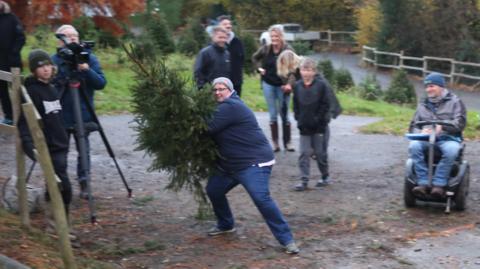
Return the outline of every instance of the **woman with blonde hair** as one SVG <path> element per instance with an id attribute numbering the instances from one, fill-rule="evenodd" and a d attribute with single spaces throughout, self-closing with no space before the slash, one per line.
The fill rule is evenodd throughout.
<path id="1" fill-rule="evenodd" d="M 288 104 L 290 100 L 290 95 L 284 95 L 284 90 L 282 87 L 284 83 L 277 73 L 277 59 L 282 52 L 288 50 L 294 50 L 285 42 L 282 28 L 277 25 L 274 25 L 269 28 L 269 32 L 271 40 L 270 44 L 261 46 L 259 50 L 252 55 L 252 62 L 256 65 L 257 69 L 261 76 L 261 84 L 268 107 L 270 118 L 270 126 L 274 152 L 278 152 L 280 149 L 278 141 L 278 126 L 277 121 L 279 113 L 282 120 L 284 148 L 289 151 L 294 150 L 291 144 L 290 123 L 288 115 L 288 107 L 282 111 L 281 108 L 284 103 Z"/>

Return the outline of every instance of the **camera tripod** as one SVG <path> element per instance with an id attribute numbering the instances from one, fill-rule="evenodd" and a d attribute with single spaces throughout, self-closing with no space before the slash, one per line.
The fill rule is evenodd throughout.
<path id="1" fill-rule="evenodd" d="M 74 72 L 72 77 L 68 79 L 68 90 L 71 95 L 73 105 L 74 119 L 75 125 L 74 129 L 77 142 L 78 151 L 80 162 L 80 172 L 85 175 L 86 187 L 88 195 L 88 203 L 90 214 L 90 219 L 92 224 L 96 224 L 96 217 L 94 201 L 92 194 L 91 186 L 90 182 L 91 178 L 88 169 L 88 159 L 86 141 L 86 128 L 83 121 L 80 100 L 81 97 L 86 105 L 88 112 L 91 116 L 96 127 L 88 131 L 99 131 L 100 135 L 109 155 L 113 160 L 123 183 L 128 193 L 128 197 L 130 198 L 132 194 L 132 190 L 128 185 L 117 161 L 112 148 L 108 140 L 92 106 L 89 101 L 85 91 L 85 82 L 78 78 L 78 74 Z M 61 95 L 65 94 L 64 91 Z"/>

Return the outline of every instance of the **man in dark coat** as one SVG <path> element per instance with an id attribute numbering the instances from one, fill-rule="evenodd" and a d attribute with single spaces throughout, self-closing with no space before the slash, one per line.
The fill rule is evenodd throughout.
<path id="1" fill-rule="evenodd" d="M 228 38 L 226 46 L 230 54 L 230 78 L 232 82 L 236 92 L 239 97 L 241 96 L 242 85 L 243 81 L 243 69 L 245 54 L 244 47 L 242 42 L 235 34 L 232 30 L 232 22 L 230 16 L 223 15 L 216 18 L 219 25 L 227 30 L 228 34 Z"/>
<path id="2" fill-rule="evenodd" d="M 217 26 L 212 29 L 212 43 L 200 51 L 196 59 L 194 67 L 194 76 L 198 89 L 202 89 L 205 84 L 210 83 L 217 77 L 225 77 L 230 78 L 230 54 L 226 48 L 226 44 L 228 35 L 227 30 L 220 26 Z"/>
<path id="3" fill-rule="evenodd" d="M 23 28 L 18 18 L 12 13 L 11 13 L 9 5 L 5 2 L 0 0 L 0 70 L 10 72 L 11 67 L 21 67 L 21 61 L 20 52 L 25 43 L 25 37 Z M 7 82 L 0 80 L 0 99 L 4 117 L 2 123 L 7 124 L 13 124 L 13 118 L 12 107 L 9 96 Z"/>
<path id="4" fill-rule="evenodd" d="M 52 61 L 58 67 L 58 72 L 54 78 L 53 83 L 61 95 L 61 103 L 63 107 L 63 116 L 65 126 L 70 138 L 73 134 L 76 143 L 77 151 L 80 152 L 79 145 L 79 138 L 75 134 L 75 125 L 73 105 L 73 98 L 68 88 L 68 83 L 73 74 L 71 65 L 57 53 L 52 56 Z M 78 64 L 75 69 L 76 73 L 82 84 L 83 90 L 88 100 L 89 105 L 94 109 L 94 97 L 95 91 L 104 89 L 106 85 L 107 81 L 97 57 L 91 52 L 89 52 L 88 62 Z M 80 156 L 78 156 L 77 173 L 77 179 L 80 185 L 80 197 L 88 200 L 87 183 L 90 173 L 90 153 L 89 132 L 93 130 L 86 129 L 85 141 L 87 160 L 87 167 L 82 167 L 80 160 Z M 68 42 L 80 43 L 78 31 L 71 25 L 62 25 L 57 29 L 56 34 L 63 34 Z M 86 126 L 97 125 L 93 123 L 93 116 L 88 112 L 87 101 L 80 97 L 80 104 L 82 119 Z M 60 41 L 58 46 L 62 47 L 66 45 Z"/>

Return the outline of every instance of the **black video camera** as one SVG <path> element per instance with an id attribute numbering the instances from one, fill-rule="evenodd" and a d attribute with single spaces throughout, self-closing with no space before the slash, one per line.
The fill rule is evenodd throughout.
<path id="1" fill-rule="evenodd" d="M 63 42 L 65 46 L 57 49 L 57 55 L 65 61 L 72 69 L 76 69 L 77 65 L 89 62 L 90 50 L 94 47 L 95 43 L 94 41 L 84 41 L 80 43 L 68 42 L 64 34 L 55 34 L 55 36 Z"/>

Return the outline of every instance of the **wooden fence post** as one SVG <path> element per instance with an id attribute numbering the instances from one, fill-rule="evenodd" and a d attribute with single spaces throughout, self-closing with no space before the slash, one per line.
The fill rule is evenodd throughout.
<path id="1" fill-rule="evenodd" d="M 36 156 L 41 166 L 47 182 L 47 186 L 51 202 L 55 223 L 56 232 L 59 238 L 59 248 L 66 269 L 77 269 L 74 258 L 70 240 L 67 220 L 63 203 L 56 179 L 56 177 L 44 136 L 36 118 L 35 109 L 32 103 L 24 103 L 22 106 L 34 143 L 35 147 L 39 154 Z"/>
<path id="2" fill-rule="evenodd" d="M 428 61 L 424 56 L 423 59 L 423 67 L 422 74 L 424 78 L 426 74 L 428 69 Z"/>
<path id="3" fill-rule="evenodd" d="M 404 61 L 403 57 L 404 55 L 404 51 L 402 50 L 400 51 L 399 64 L 399 69 L 401 70 L 403 69 Z"/>
<path id="4" fill-rule="evenodd" d="M 454 82 L 455 65 L 455 61 L 452 60 L 451 63 L 450 77 L 449 81 L 450 79 L 450 84 L 453 84 Z"/>
<path id="5" fill-rule="evenodd" d="M 332 34 L 330 29 L 327 30 L 327 35 L 328 43 L 329 47 L 332 46 Z"/>
<path id="6" fill-rule="evenodd" d="M 377 67 L 378 62 L 377 49 L 375 48 L 373 49 L 374 59 L 374 70 L 376 74 L 378 70 L 378 65 Z"/>
<path id="7" fill-rule="evenodd" d="M 26 188 L 25 158 L 19 132 L 17 128 L 15 128 L 15 144 L 16 154 L 17 186 L 19 208 L 19 212 L 22 226 L 28 229 L 30 228 L 30 223 L 28 203 L 28 196 Z M 18 121 L 20 116 L 21 110 L 21 77 L 19 68 L 11 68 L 12 77 L 12 81 L 10 95 L 12 105 L 14 125 L 15 127 L 18 126 Z"/>

